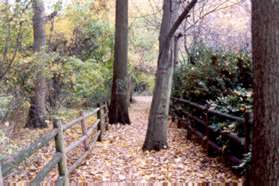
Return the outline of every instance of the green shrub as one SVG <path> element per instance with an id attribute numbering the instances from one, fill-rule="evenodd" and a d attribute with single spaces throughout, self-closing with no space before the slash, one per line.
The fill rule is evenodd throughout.
<path id="1" fill-rule="evenodd" d="M 233 94 L 235 89 L 242 88 L 251 89 L 252 84 L 251 62 L 248 56 L 242 54 L 224 53 L 218 54 L 210 53 L 207 49 L 206 54 L 200 53 L 200 57 L 196 57 L 197 61 L 193 64 L 189 64 L 183 65 L 176 67 L 174 78 L 173 96 L 180 97 L 194 101 L 202 104 L 206 104 L 208 100 L 213 100 Z"/>
<path id="2" fill-rule="evenodd" d="M 88 105 L 96 103 L 105 99 L 109 97 L 110 92 L 110 88 L 112 77 L 112 73 L 111 64 L 96 63 L 92 60 L 88 60 L 84 62 L 76 58 L 70 58 L 68 62 L 66 62 L 65 68 L 66 74 L 70 74 L 71 79 L 69 83 L 73 86 L 67 90 L 72 96 L 70 102 L 84 104 Z"/>
<path id="3" fill-rule="evenodd" d="M 217 54 L 212 52 L 208 49 L 204 49 L 199 51 L 198 55 L 195 56 L 195 61 L 190 64 L 177 66 L 175 71 L 174 80 L 174 84 L 172 94 L 173 97 L 177 97 L 189 100 L 203 105 L 210 104 L 210 108 L 229 114 L 242 117 L 245 111 L 252 111 L 252 82 L 251 61 L 248 55 L 231 53 L 219 53 Z M 243 135 L 243 130 L 238 123 L 225 120 L 219 117 L 212 117 L 211 115 L 210 120 L 211 126 L 217 130 L 221 129 L 224 130 L 236 133 L 241 136 Z M 194 114 L 199 115 L 194 109 L 181 105 L 182 109 L 186 109 Z M 224 143 L 221 140 L 220 143 Z"/>

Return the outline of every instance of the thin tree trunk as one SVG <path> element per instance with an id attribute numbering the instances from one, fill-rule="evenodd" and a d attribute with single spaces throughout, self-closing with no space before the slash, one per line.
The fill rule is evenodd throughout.
<path id="1" fill-rule="evenodd" d="M 42 70 L 39 66 L 36 79 L 34 91 L 34 94 L 31 99 L 31 104 L 29 112 L 28 119 L 26 125 L 26 127 L 31 128 L 43 128 L 47 127 L 46 119 L 47 120 L 46 102 L 47 86 L 46 79 L 43 74 Z M 32 3 L 34 16 L 33 14 L 33 29 L 34 41 L 33 48 L 34 52 L 40 52 L 45 49 L 46 43 L 46 38 L 44 25 L 45 11 L 43 0 L 33 0 Z"/>
<path id="2" fill-rule="evenodd" d="M 115 124 L 119 123 L 124 124 L 130 124 L 130 121 L 128 112 L 129 100 L 128 85 L 129 81 L 128 74 L 128 0 L 116 0 L 116 20 L 115 43 L 115 56 L 113 70 L 113 81 L 111 99 L 111 103 L 109 111 L 109 121 L 111 124 Z"/>
<path id="3" fill-rule="evenodd" d="M 252 0 L 252 17 L 253 59 L 254 81 L 254 121 L 252 146 L 253 144 L 252 153 L 252 164 L 246 185 L 253 186 L 279 186 L 279 60 L 279 0 L 273 1 Z"/>

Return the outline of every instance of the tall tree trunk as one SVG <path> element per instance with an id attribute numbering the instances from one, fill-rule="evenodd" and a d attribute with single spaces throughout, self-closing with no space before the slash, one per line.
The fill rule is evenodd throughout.
<path id="1" fill-rule="evenodd" d="M 253 144 L 252 153 L 252 164 L 247 182 L 247 185 L 254 186 L 256 185 L 261 186 L 279 186 L 279 0 L 272 1 L 252 0 L 252 19 L 253 59 L 254 81 L 254 121 L 252 146 Z"/>
<path id="2" fill-rule="evenodd" d="M 112 124 L 120 123 L 123 124 L 130 124 L 130 121 L 128 111 L 128 104 L 129 106 L 128 99 L 129 96 L 128 91 L 128 80 L 129 82 L 128 73 L 128 0 L 116 0 L 116 20 L 115 43 L 115 53 L 113 71 L 113 81 L 111 99 L 111 103 L 109 111 L 109 122 Z"/>
<path id="3" fill-rule="evenodd" d="M 177 4 L 172 0 L 164 0 L 163 11 L 163 17 L 162 21 L 159 41 L 160 49 L 158 50 L 163 51 L 160 55 L 161 55 L 158 60 L 158 65 L 156 75 L 156 81 L 151 108 L 149 115 L 148 128 L 143 148 L 145 150 L 158 150 L 163 149 L 168 147 L 167 138 L 169 104 L 172 84 L 173 69 L 174 63 L 174 50 L 173 52 L 174 45 L 174 41 L 172 38 L 170 46 L 167 49 L 163 50 L 166 38 L 176 18 L 172 13 L 177 12 Z"/>
<path id="4" fill-rule="evenodd" d="M 167 139 L 168 121 L 169 107 L 172 84 L 173 73 L 174 63 L 174 39 L 173 37 L 176 31 L 181 24 L 184 19 L 188 16 L 190 10 L 194 7 L 198 0 L 192 0 L 177 19 L 178 7 L 178 1 L 174 0 L 164 0 L 163 17 L 161 27 L 159 43 L 160 47 L 159 48 L 160 54 L 159 54 L 155 88 L 153 94 L 153 98 L 151 108 L 149 115 L 148 127 L 146 136 L 145 141 L 143 146 L 143 150 L 159 150 L 164 149 L 168 147 Z"/>
<path id="5" fill-rule="evenodd" d="M 47 87 L 46 79 L 43 74 L 42 70 L 39 66 L 38 73 L 36 79 L 34 91 L 34 94 L 31 99 L 31 104 L 29 112 L 28 121 L 27 119 L 26 127 L 31 128 L 43 128 L 47 127 L 46 119 L 47 119 L 46 103 L 46 99 Z M 40 52 L 45 49 L 46 44 L 45 25 L 44 21 L 45 17 L 45 10 L 43 0 L 32 0 L 33 14 L 33 32 L 34 38 L 33 49 L 36 54 L 36 52 Z"/>

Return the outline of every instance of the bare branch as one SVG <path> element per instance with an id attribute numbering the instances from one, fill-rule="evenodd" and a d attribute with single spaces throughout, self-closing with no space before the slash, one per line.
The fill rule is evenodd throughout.
<path id="1" fill-rule="evenodd" d="M 53 12 L 49 15 L 45 17 L 45 22 L 46 22 L 53 20 L 57 15 L 58 17 L 58 12 L 56 11 Z"/>
<path id="2" fill-rule="evenodd" d="M 168 49 L 170 45 L 170 42 L 176 31 L 179 27 L 183 21 L 183 20 L 187 18 L 189 13 L 194 7 L 197 4 L 198 0 L 192 0 L 186 7 L 182 13 L 180 15 L 173 25 L 168 34 L 166 38 L 161 51 L 160 50 L 159 59 L 160 59 L 164 50 Z"/>

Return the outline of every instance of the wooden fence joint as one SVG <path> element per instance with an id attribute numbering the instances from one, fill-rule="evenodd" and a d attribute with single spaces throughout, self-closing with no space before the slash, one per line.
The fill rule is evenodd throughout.
<path id="1" fill-rule="evenodd" d="M 108 117 L 109 111 L 109 103 L 107 100 L 105 103 L 105 123 L 106 127 L 105 128 L 107 132 L 109 129 L 109 115 Z"/>
<path id="2" fill-rule="evenodd" d="M 104 124 L 103 111 L 103 107 L 102 109 L 101 104 L 96 105 L 98 106 L 99 110 L 97 113 L 97 117 L 100 121 L 98 125 L 98 131 L 100 131 L 100 136 L 99 134 L 98 140 L 100 143 L 103 139 L 104 129 Z"/>
<path id="3" fill-rule="evenodd" d="M 86 121 L 85 117 L 85 113 L 82 111 L 81 110 L 80 115 L 82 117 L 81 124 L 82 134 L 84 137 L 87 133 Z M 86 138 L 83 143 L 84 143 L 84 147 L 85 151 L 89 150 L 88 141 Z"/>
<path id="4" fill-rule="evenodd" d="M 62 126 L 61 120 L 55 119 L 54 120 L 53 125 L 55 126 L 53 127 L 58 129 L 58 133 L 55 137 L 55 144 L 56 152 L 61 153 L 62 155 L 62 157 L 58 164 L 58 169 L 59 175 L 60 177 L 64 177 L 64 186 L 69 186 L 69 175 L 68 171 L 66 155 L 64 141 L 63 127 Z"/>

